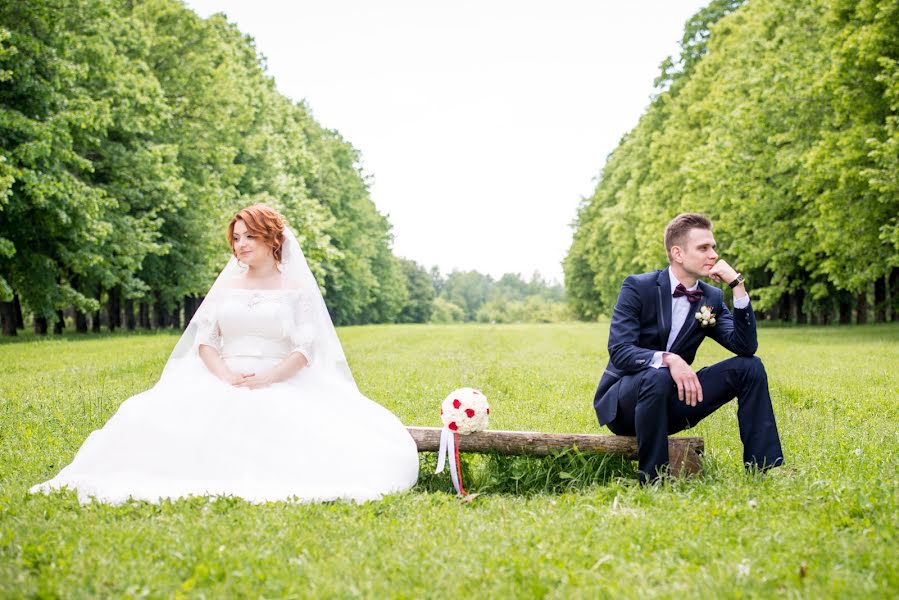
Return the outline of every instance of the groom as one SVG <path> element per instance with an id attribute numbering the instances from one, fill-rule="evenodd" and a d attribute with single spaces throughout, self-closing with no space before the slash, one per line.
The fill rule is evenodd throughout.
<path id="1" fill-rule="evenodd" d="M 600 425 L 607 425 L 614 434 L 637 437 L 640 482 L 653 482 L 666 472 L 668 463 L 667 435 L 689 428 L 735 397 L 739 399 L 737 416 L 744 449 L 742 458 L 747 468 L 767 469 L 782 464 L 783 457 L 762 360 L 754 356 L 757 346 L 756 323 L 742 275 L 718 257 L 710 220 L 700 214 L 684 213 L 674 218 L 664 231 L 669 268 L 625 278 L 613 312 L 608 345 L 610 360 L 601 378 L 593 402 Z M 737 355 L 696 372 L 690 366 L 701 343 L 708 336 Z M 733 289 L 734 311 L 732 315 L 723 303 L 723 291 L 698 280 L 704 276 Z"/>

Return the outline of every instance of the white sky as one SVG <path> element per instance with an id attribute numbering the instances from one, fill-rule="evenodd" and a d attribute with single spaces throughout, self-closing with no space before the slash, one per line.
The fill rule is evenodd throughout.
<path id="1" fill-rule="evenodd" d="M 561 263 L 571 242 L 571 227 L 580 199 L 591 194 L 605 159 L 646 108 L 660 61 L 676 51 L 685 21 L 709 0 L 452 1 L 274 0 L 188 0 L 187 5 L 204 17 L 222 11 L 256 42 L 281 93 L 296 100 L 307 99 L 316 119 L 326 127 L 336 129 L 362 153 L 364 171 L 373 177 L 372 199 L 393 225 L 395 253 L 443 271 L 474 269 L 497 277 L 508 271 L 528 277 L 537 269 L 547 278 L 562 280 Z"/>

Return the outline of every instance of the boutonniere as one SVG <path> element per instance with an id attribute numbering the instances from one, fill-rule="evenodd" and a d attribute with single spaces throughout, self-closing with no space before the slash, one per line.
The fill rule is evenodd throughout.
<path id="1" fill-rule="evenodd" d="M 714 326 L 716 322 L 716 316 L 714 312 L 712 312 L 712 307 L 708 306 L 702 306 L 699 311 L 695 313 L 695 317 L 700 323 L 702 327 Z"/>

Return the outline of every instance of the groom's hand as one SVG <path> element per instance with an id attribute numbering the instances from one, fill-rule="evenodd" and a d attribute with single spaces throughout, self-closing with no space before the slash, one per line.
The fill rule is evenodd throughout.
<path id="1" fill-rule="evenodd" d="M 709 277 L 717 283 L 721 283 L 728 284 L 738 277 L 738 275 L 736 270 L 728 264 L 725 260 L 721 259 L 716 262 L 709 272 Z"/>
<path id="2" fill-rule="evenodd" d="M 662 363 L 669 368 L 669 372 L 677 387 L 679 400 L 686 403 L 689 406 L 696 406 L 698 402 L 702 402 L 703 398 L 701 385 L 697 375 L 687 363 L 679 355 L 671 353 L 664 353 Z"/>
<path id="3" fill-rule="evenodd" d="M 709 277 L 714 281 L 718 283 L 729 284 L 735 280 L 739 275 L 735 269 L 722 259 L 717 262 L 709 271 Z M 743 283 L 739 283 L 733 289 L 733 295 L 734 299 L 738 299 L 748 295 Z"/>

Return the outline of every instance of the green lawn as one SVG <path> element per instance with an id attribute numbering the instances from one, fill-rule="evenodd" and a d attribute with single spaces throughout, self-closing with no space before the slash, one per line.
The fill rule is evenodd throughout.
<path id="1" fill-rule="evenodd" d="M 69 462 L 90 431 L 101 426 L 125 398 L 154 384 L 176 339 L 174 335 L 127 335 L 39 340 L 32 338 L 0 343 L 0 597 L 194 596 L 338 597 L 675 597 L 896 597 L 899 593 L 899 397 L 899 327 L 768 328 L 761 331 L 759 354 L 766 363 L 788 465 L 765 476 L 743 474 L 734 405 L 725 408 L 689 433 L 706 437 L 705 475 L 657 488 L 637 487 L 632 462 L 567 455 L 545 459 L 478 457 L 466 458 L 467 487 L 482 494 L 467 503 L 454 497 L 448 476 L 432 476 L 434 456 L 423 456 L 421 484 L 412 491 L 372 504 L 252 505 L 234 499 L 194 499 L 165 504 L 79 505 L 73 494 L 28 495 L 28 486 L 47 479 Z M 411 424 L 439 426 L 439 403 L 454 387 L 479 387 L 491 401 L 491 428 L 597 433 L 591 402 L 593 389 L 606 359 L 607 323 L 503 326 L 369 326 L 339 331 L 361 390 Z M 698 357 L 697 367 L 728 356 L 709 340 Z"/>

